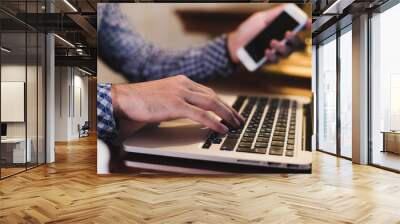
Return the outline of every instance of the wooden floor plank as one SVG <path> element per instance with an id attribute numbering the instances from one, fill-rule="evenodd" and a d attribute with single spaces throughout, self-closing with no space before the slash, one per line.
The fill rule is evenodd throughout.
<path id="1" fill-rule="evenodd" d="M 174 176 L 158 175 L 136 176 L 119 175 L 101 176 L 96 175 L 96 140 L 93 136 L 69 143 L 57 143 L 56 148 L 56 163 L 43 166 L 0 181 L 0 223 L 400 223 L 400 175 L 369 166 L 354 165 L 350 161 L 341 159 L 319 152 L 314 152 L 313 174 L 289 175 L 282 174 L 264 175 L 193 176 Z"/>

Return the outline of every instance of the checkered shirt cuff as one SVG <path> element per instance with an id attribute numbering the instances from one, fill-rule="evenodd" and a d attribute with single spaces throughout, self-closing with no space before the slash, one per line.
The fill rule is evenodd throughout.
<path id="1" fill-rule="evenodd" d="M 117 134 L 117 126 L 116 121 L 114 117 L 113 112 L 111 93 L 111 86 L 110 82 L 105 84 L 97 84 L 97 137 L 101 139 L 107 139 L 112 137 Z"/>

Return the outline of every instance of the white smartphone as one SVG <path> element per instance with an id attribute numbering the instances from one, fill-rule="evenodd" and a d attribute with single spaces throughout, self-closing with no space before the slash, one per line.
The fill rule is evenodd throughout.
<path id="1" fill-rule="evenodd" d="M 285 6 L 283 10 L 275 20 L 259 33 L 250 41 L 244 46 L 238 49 L 236 53 L 239 59 L 243 64 L 249 71 L 254 71 L 266 62 L 267 58 L 265 56 L 265 50 L 270 47 L 270 43 L 272 39 L 283 40 L 285 35 L 286 31 L 298 32 L 304 27 L 307 22 L 308 17 L 304 11 L 300 9 L 296 4 L 290 3 Z"/>

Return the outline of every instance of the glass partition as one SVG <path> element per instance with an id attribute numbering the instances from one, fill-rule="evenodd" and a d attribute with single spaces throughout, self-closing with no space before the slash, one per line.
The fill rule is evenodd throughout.
<path id="1" fill-rule="evenodd" d="M 25 108 L 27 66 L 26 65 L 27 56 L 26 47 L 26 32 L 21 32 L 3 33 L 1 35 L 2 56 L 1 57 L 1 108 L 1 121 L 3 132 L 2 131 L 1 148 L 2 170 L 1 169 L 2 178 L 26 170 L 26 162 L 30 162 L 31 154 L 27 140 L 26 112 Z"/>
<path id="2" fill-rule="evenodd" d="M 4 178 L 36 166 L 45 163 L 45 70 L 45 35 L 34 28 L 27 25 L 13 17 L 12 14 L 7 14 L 0 12 L 0 44 L 1 48 L 0 67 L 0 88 L 1 92 L 0 105 L 1 117 L 0 115 L 1 127 L 0 162 L 0 178 Z M 2 2 L 0 6 L 6 6 L 9 8 L 17 8 L 17 13 L 37 13 L 43 11 L 43 1 L 31 1 L 26 5 L 27 1 L 19 1 L 18 4 Z M 6 20 L 19 25 L 10 27 L 2 21 Z"/>
<path id="3" fill-rule="evenodd" d="M 337 75 L 336 70 L 336 36 L 334 35 L 326 41 L 319 45 L 317 55 L 318 59 L 318 93 L 317 98 L 318 102 L 318 125 L 318 149 L 324 151 L 331 153 L 336 153 L 336 134 L 337 130 L 336 123 L 336 79 Z"/>

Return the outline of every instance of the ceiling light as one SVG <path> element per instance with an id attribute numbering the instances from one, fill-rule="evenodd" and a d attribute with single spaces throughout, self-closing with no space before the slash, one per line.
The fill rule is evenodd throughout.
<path id="1" fill-rule="evenodd" d="M 84 53 L 83 49 L 79 48 L 77 48 L 76 51 L 78 55 L 84 55 Z"/>
<path id="2" fill-rule="evenodd" d="M 85 70 L 78 67 L 78 71 L 79 70 L 84 73 L 90 76 L 94 75 L 93 74 Z"/>
<path id="3" fill-rule="evenodd" d="M 78 12 L 78 10 L 67 0 L 63 0 L 65 4 L 67 4 L 74 12 Z"/>
<path id="4" fill-rule="evenodd" d="M 66 44 L 73 48 L 75 48 L 75 45 L 65 39 L 60 36 L 56 34 L 54 34 L 55 36 L 56 37 L 62 41 Z"/>
<path id="5" fill-rule="evenodd" d="M 332 14 L 330 13 L 335 14 L 331 11 L 338 9 L 337 8 L 339 2 L 338 0 L 336 1 L 325 10 L 324 11 L 322 14 L 324 15 L 328 14 Z"/>
<path id="6" fill-rule="evenodd" d="M 3 51 L 7 53 L 10 53 L 12 51 L 4 47 L 1 47 L 1 51 Z"/>
<path id="7" fill-rule="evenodd" d="M 322 14 L 325 15 L 335 15 L 342 14 L 344 9 L 346 8 L 354 2 L 354 0 L 337 0 L 327 8 Z"/>

